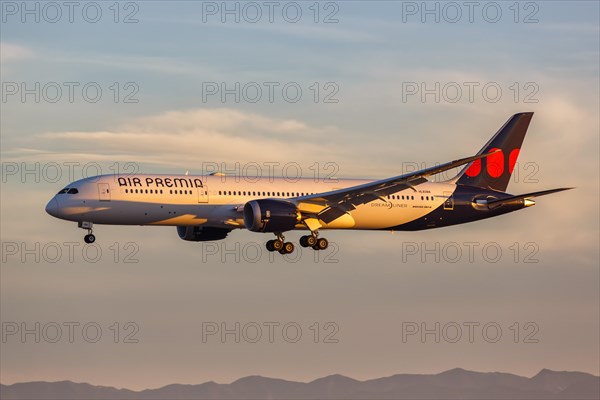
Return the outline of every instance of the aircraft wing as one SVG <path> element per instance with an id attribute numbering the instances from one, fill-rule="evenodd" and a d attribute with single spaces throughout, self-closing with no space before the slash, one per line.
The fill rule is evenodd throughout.
<path id="1" fill-rule="evenodd" d="M 380 199 L 386 201 L 385 196 L 410 188 L 414 190 L 414 186 L 428 181 L 425 177 L 437 174 L 491 155 L 496 152 L 492 152 L 460 159 L 418 171 L 347 188 L 290 199 L 297 204 L 301 212 L 306 215 L 311 215 L 326 223 L 331 222 L 359 206 Z"/>

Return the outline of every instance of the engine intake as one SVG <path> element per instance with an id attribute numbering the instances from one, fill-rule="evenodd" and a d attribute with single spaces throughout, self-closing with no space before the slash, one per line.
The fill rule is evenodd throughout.
<path id="1" fill-rule="evenodd" d="M 199 242 L 202 241 L 208 241 L 225 239 L 225 238 L 231 230 L 225 229 L 212 227 L 190 226 L 177 226 L 177 231 L 178 235 L 182 240 Z"/>
<path id="2" fill-rule="evenodd" d="M 296 206 L 292 203 L 286 201 L 269 199 L 263 199 L 259 200 L 253 200 L 246 203 L 243 210 L 244 224 L 248 230 L 256 232 L 282 232 L 294 229 L 295 225 L 300 222 L 301 216 Z"/>

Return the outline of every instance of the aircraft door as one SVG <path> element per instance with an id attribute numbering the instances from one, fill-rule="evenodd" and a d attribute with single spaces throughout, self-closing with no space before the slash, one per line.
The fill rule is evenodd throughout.
<path id="1" fill-rule="evenodd" d="M 198 203 L 207 203 L 208 201 L 208 192 L 206 184 L 204 184 L 203 187 L 199 187 L 197 188 L 198 194 Z"/>
<path id="2" fill-rule="evenodd" d="M 110 187 L 108 183 L 98 183 L 98 187 L 99 199 L 101 201 L 110 201 L 111 199 L 110 191 Z"/>
<path id="3" fill-rule="evenodd" d="M 453 210 L 454 208 L 453 193 L 451 192 L 444 192 L 443 194 L 446 199 L 444 203 L 444 210 Z"/>

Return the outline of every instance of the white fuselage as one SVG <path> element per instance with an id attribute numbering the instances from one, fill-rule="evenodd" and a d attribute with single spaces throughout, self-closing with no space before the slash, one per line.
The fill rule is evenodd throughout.
<path id="1" fill-rule="evenodd" d="M 68 189 L 76 189 L 77 193 L 59 193 L 48 203 L 48 212 L 59 218 L 80 222 L 86 221 L 98 224 L 132 225 L 203 226 L 232 229 L 244 228 L 243 207 L 246 202 L 263 198 L 286 199 L 336 190 L 371 182 L 371 180 L 347 179 L 318 181 L 310 178 L 299 179 L 271 178 L 246 178 L 237 176 L 147 175 L 105 175 L 77 181 L 69 185 Z M 349 212 L 350 218 L 340 218 L 328 224 L 324 224 L 320 229 L 384 229 L 406 223 L 422 217 L 439 207 L 451 197 L 456 188 L 455 184 L 426 182 L 412 189 L 403 190 L 385 198 L 361 205 Z M 296 229 L 306 229 L 301 224 Z"/>

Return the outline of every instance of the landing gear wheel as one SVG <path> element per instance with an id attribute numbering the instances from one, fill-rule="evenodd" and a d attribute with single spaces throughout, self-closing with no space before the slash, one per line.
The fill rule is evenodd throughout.
<path id="1" fill-rule="evenodd" d="M 278 239 L 274 239 L 272 243 L 272 246 L 275 251 L 279 251 L 284 247 L 284 243 L 283 240 Z"/>
<path id="2" fill-rule="evenodd" d="M 328 243 L 327 239 L 323 238 L 318 238 L 320 239 L 317 239 L 316 243 L 313 247 L 314 250 L 323 250 L 327 249 L 328 245 Z"/>
<path id="3" fill-rule="evenodd" d="M 266 242 L 266 249 L 271 252 L 275 251 L 274 246 L 273 248 L 273 244 L 274 240 L 270 240 Z"/>
<path id="4" fill-rule="evenodd" d="M 84 236 L 84 242 L 88 244 L 94 243 L 95 241 L 95 236 L 92 234 L 88 234 Z"/>
<path id="5" fill-rule="evenodd" d="M 301 236 L 299 242 L 302 247 L 309 247 L 306 238 L 307 240 L 307 236 Z"/>
<path id="6" fill-rule="evenodd" d="M 317 240 L 316 236 L 312 235 L 306 235 L 301 237 L 299 242 L 302 247 L 312 247 L 316 245 Z"/>
<path id="7" fill-rule="evenodd" d="M 279 251 L 280 254 L 290 254 L 294 252 L 295 247 L 293 243 L 289 242 L 285 242 L 283 245 L 282 249 L 280 250 Z"/>
<path id="8" fill-rule="evenodd" d="M 282 254 L 286 254 L 289 250 L 289 252 L 293 252 L 294 248 L 292 243 L 286 242 L 284 237 L 281 232 L 276 233 L 277 239 L 267 241 L 266 246 L 267 250 L 272 251 L 270 252 L 277 251 Z M 290 249 L 291 244 L 291 251 Z M 286 249 L 287 246 L 287 251 Z"/>

